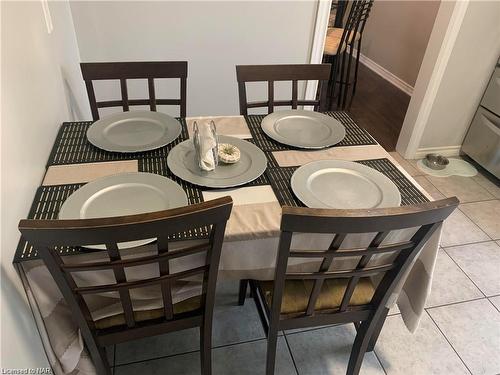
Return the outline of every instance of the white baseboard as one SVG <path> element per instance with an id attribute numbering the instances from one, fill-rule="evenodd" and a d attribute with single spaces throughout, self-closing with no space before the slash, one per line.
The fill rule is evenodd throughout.
<path id="1" fill-rule="evenodd" d="M 360 53 L 360 62 L 374 72 L 410 96 L 413 94 L 413 87 L 378 64 L 364 55 Z"/>
<path id="2" fill-rule="evenodd" d="M 460 152 L 461 146 L 462 145 L 460 145 L 456 146 L 435 147 L 429 148 L 421 148 L 417 149 L 417 151 L 414 157 L 415 159 L 419 159 L 424 158 L 426 154 L 433 153 L 437 153 L 444 156 L 449 157 L 454 156 L 458 156 Z"/>

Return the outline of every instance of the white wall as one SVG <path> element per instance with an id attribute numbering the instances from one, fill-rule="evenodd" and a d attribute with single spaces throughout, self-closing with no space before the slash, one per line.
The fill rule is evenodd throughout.
<path id="1" fill-rule="evenodd" d="M 444 74 L 425 129 L 420 144 L 419 148 L 453 147 L 461 145 L 500 54 L 500 1 L 471 1 L 468 7 Z"/>
<path id="2" fill-rule="evenodd" d="M 309 59 L 318 1 L 304 1 L 227 1 L 223 2 L 205 1 L 132 2 L 118 1 L 113 2 L 71 1 L 71 7 L 82 61 L 185 60 L 189 61 L 187 115 L 239 114 L 235 68 L 236 64 L 308 63 Z M 286 88 L 277 88 L 277 98 Z M 108 97 L 110 89 L 106 87 L 104 96 Z M 135 87 L 130 92 L 137 94 L 139 88 Z M 119 94 L 117 86 L 114 93 Z"/>
<path id="3" fill-rule="evenodd" d="M 415 83 L 424 55 L 440 3 L 439 0 L 422 1 L 396 0 L 385 1 L 381 0 L 376 0 L 373 5 L 363 35 L 362 51 L 363 55 L 372 60 L 403 81 L 413 87 Z"/>
<path id="4" fill-rule="evenodd" d="M 442 1 L 423 61 L 398 142 L 396 149 L 407 158 L 417 158 L 429 152 L 439 152 L 449 155 L 457 154 L 500 53 L 500 2 L 496 1 Z"/>
<path id="5" fill-rule="evenodd" d="M 48 34 L 40 1 L 32 2 L 1 2 L 1 169 L 1 355 L 1 367 L 9 368 L 46 367 L 47 361 L 19 279 L 11 263 L 19 237 L 17 226 L 19 219 L 26 217 L 35 192 L 43 176 L 47 159 L 59 125 L 64 121 L 89 118 L 90 114 L 78 64 L 79 58 L 70 9 L 67 2 L 51 2 L 50 7 L 54 28 L 52 34 Z"/>

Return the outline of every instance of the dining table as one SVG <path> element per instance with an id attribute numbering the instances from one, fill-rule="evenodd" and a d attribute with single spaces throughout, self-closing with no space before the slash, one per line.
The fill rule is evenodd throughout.
<path id="1" fill-rule="evenodd" d="M 60 208 L 68 197 L 88 182 L 107 176 L 130 172 L 146 172 L 162 175 L 178 183 L 185 191 L 190 205 L 228 195 L 233 198 L 233 210 L 227 223 L 219 267 L 219 280 L 236 280 L 247 279 L 272 280 L 280 232 L 281 210 L 283 206 L 304 206 L 294 193 L 290 183 L 291 176 L 299 167 L 311 162 L 331 159 L 357 162 L 381 172 L 396 185 L 401 195 L 401 205 L 419 204 L 433 199 L 369 133 L 358 125 L 345 110 L 324 113 L 338 120 L 345 128 L 345 138 L 334 146 L 317 150 L 304 150 L 281 144 L 268 137 L 262 130 L 261 123 L 266 115 L 228 116 L 212 116 L 177 118 L 181 125 L 181 135 L 168 145 L 153 150 L 134 153 L 107 152 L 96 147 L 87 140 L 86 133 L 92 122 L 66 122 L 61 125 L 48 159 L 43 180 L 36 192 L 28 217 L 32 219 L 57 219 Z M 72 319 L 70 310 L 34 247 L 21 237 L 13 261 L 23 284 L 50 363 L 55 373 L 88 374 L 95 373 L 77 326 Z M 176 146 L 192 137 L 193 121 L 200 123 L 214 120 L 218 134 L 243 139 L 260 148 L 267 158 L 267 168 L 259 178 L 241 186 L 222 189 L 204 188 L 182 180 L 173 174 L 167 164 L 168 153 Z M 407 328 L 412 332 L 417 329 L 431 285 L 441 232 L 439 229 L 428 241 L 387 307 L 391 308 L 396 302 Z M 331 237 L 298 234 L 293 240 L 294 247 L 316 248 L 329 245 Z M 62 247 L 57 249 L 67 259 L 96 259 L 102 252 L 79 248 Z M 199 230 L 185 233 L 176 240 L 180 242 L 206 239 L 209 231 Z M 411 235 L 411 231 L 404 231 L 385 240 L 394 242 Z M 359 237 L 346 242 L 346 246 L 355 246 L 367 241 L 367 237 Z M 179 291 L 173 301 L 190 297 L 189 292 Z M 296 267 L 306 269 L 312 265 L 297 263 Z M 82 280 L 93 275 L 81 275 Z M 150 251 L 146 244 L 143 251 Z"/>

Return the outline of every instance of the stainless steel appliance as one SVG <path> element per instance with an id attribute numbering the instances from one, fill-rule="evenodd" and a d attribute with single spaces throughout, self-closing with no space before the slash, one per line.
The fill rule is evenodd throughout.
<path id="1" fill-rule="evenodd" d="M 500 179 L 500 60 L 499 60 L 476 113 L 462 146 L 462 151 L 487 170 Z"/>

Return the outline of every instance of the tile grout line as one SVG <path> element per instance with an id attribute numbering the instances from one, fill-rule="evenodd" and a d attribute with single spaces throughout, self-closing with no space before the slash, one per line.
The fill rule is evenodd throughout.
<path id="1" fill-rule="evenodd" d="M 466 217 L 472 222 L 487 236 L 493 241 L 495 241 L 496 240 L 485 231 L 465 212 L 461 210 L 460 209 L 460 205 L 458 208 L 464 215 Z M 470 203 L 478 203 L 476 202 L 467 202 Z M 497 200 L 499 199 L 494 199 Z M 484 202 L 483 200 L 482 202 Z"/>
<path id="2" fill-rule="evenodd" d="M 289 352 L 295 369 L 297 375 L 300 375 L 298 368 L 296 364 L 294 356 L 286 336 L 285 332 L 283 330 L 283 336 Z"/>
<path id="3" fill-rule="evenodd" d="M 454 247 L 464 246 L 478 244 L 490 242 L 497 242 L 494 240 L 489 239 L 487 240 L 479 241 L 463 243 L 458 244 L 454 245 L 447 245 L 445 246 L 441 245 L 439 246 L 443 249 Z"/>
<path id="4" fill-rule="evenodd" d="M 115 360 L 115 367 L 119 367 L 134 364 L 156 360 L 174 357 L 189 354 L 200 352 L 200 348 L 196 350 L 193 350 L 180 353 L 173 354 L 156 357 L 147 359 L 134 361 L 126 363 L 116 364 Z M 265 337 L 264 338 L 260 338 L 243 341 L 226 344 L 221 345 L 217 346 L 212 346 L 211 350 L 233 346 L 238 346 L 236 345 L 251 343 L 263 340 L 267 340 Z"/>
<path id="5" fill-rule="evenodd" d="M 126 363 L 119 364 L 115 364 L 115 368 L 121 367 L 138 364 L 153 361 L 169 358 L 172 358 L 178 356 L 200 352 L 200 350 L 195 350 L 191 351 L 168 355 L 157 357 L 141 360 L 134 361 Z"/>
<path id="6" fill-rule="evenodd" d="M 302 333 L 315 331 L 332 327 L 337 326 L 343 325 L 346 324 L 350 324 L 348 323 L 339 323 L 337 324 L 333 324 L 325 326 L 322 326 L 310 328 L 306 328 L 302 330 L 299 331 L 286 333 L 288 335 L 293 335 Z M 285 333 L 285 331 L 281 331 L 283 332 L 284 335 Z"/>
<path id="7" fill-rule="evenodd" d="M 436 322 L 428 311 L 426 309 L 426 313 L 430 318 L 444 338 L 449 345 L 456 354 L 467 370 L 472 375 L 473 375 L 472 371 L 469 368 L 465 362 L 454 347 L 444 333 Z"/>
<path id="8" fill-rule="evenodd" d="M 486 201 L 498 199 L 498 198 L 485 187 L 478 182 L 472 177 L 474 177 L 478 175 L 482 175 L 486 178 L 483 174 L 478 171 L 477 175 L 471 176 L 466 176 L 452 175 L 450 176 L 454 176 L 466 178 L 470 178 L 471 180 L 472 181 L 489 195 L 493 198 L 489 199 L 481 199 L 476 201 L 464 202 L 467 203 L 473 203 Z M 434 176 L 432 175 L 424 172 L 419 169 L 417 165 L 413 167 L 424 174 L 420 176 L 424 176 L 429 183 L 433 186 L 443 195 L 445 195 L 439 189 L 427 176 L 435 177 L 440 178 L 445 178 L 449 176 L 443 177 Z M 410 163 L 412 166 L 414 165 Z M 408 159 L 403 159 L 406 160 Z"/>
<path id="9" fill-rule="evenodd" d="M 464 211 L 460 210 L 460 205 L 472 203 L 487 202 L 487 201 L 498 200 L 498 199 L 485 188 L 476 181 L 473 180 L 474 182 L 492 196 L 492 199 L 480 200 L 476 201 L 464 202 L 463 204 L 461 201 L 457 209 L 467 218 L 482 232 L 489 238 L 494 241 L 495 241 L 492 237 L 481 228 L 472 218 L 467 215 Z M 428 178 L 427 179 L 427 174 L 424 174 L 425 179 L 442 195 L 446 198 L 448 198 L 439 188 L 434 185 L 432 181 Z"/>
<path id="10" fill-rule="evenodd" d="M 373 352 L 384 373 L 386 375 L 387 375 L 387 372 L 380 359 L 377 353 L 376 352 L 375 347 L 373 351 Z"/>
<path id="11" fill-rule="evenodd" d="M 489 199 L 486 199 L 476 200 L 465 202 L 459 202 L 462 204 L 476 203 L 490 201 L 494 200 L 498 200 L 498 198 L 497 198 L 485 188 L 476 181 L 473 180 L 474 182 L 489 194 L 493 197 Z M 433 176 L 424 173 L 423 175 L 419 175 L 413 176 L 411 177 L 418 177 L 423 176 L 438 192 L 446 198 L 450 198 L 444 194 L 427 176 Z"/>
<path id="12" fill-rule="evenodd" d="M 466 300 L 448 303 L 434 306 L 430 306 L 424 307 L 424 310 L 451 306 L 459 304 L 464 303 L 482 300 L 486 298 L 486 299 L 489 297 L 483 296 L 485 297 L 480 297 Z"/>
<path id="13" fill-rule="evenodd" d="M 500 313 L 500 307 L 498 307 L 489 299 L 491 298 L 486 298 L 493 307 Z"/>
<path id="14" fill-rule="evenodd" d="M 448 252 L 443 248 L 442 250 L 449 256 L 456 265 L 466 276 L 481 293 L 483 294 L 484 298 L 487 298 L 486 294 L 481 289 L 462 268 Z"/>

